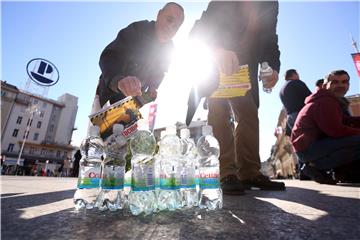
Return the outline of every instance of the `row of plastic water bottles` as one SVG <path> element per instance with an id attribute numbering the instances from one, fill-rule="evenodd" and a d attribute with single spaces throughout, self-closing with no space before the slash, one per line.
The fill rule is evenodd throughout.
<path id="1" fill-rule="evenodd" d="M 208 125 L 202 127 L 202 135 L 196 145 L 190 137 L 190 129 L 181 129 L 180 138 L 176 135 L 176 126 L 169 127 L 162 134 L 158 152 L 155 156 L 157 145 L 154 135 L 148 130 L 147 124 L 139 119 L 138 124 L 138 130 L 129 141 L 122 135 L 123 126 L 115 123 L 112 135 L 107 138 L 105 142 L 99 137 L 99 129 L 96 125 L 90 128 L 88 137 L 84 139 L 80 147 L 82 158 L 80 162 L 78 185 L 74 197 L 75 209 L 91 209 L 95 207 L 102 211 L 107 210 L 114 211 L 125 208 L 129 208 L 133 215 L 143 214 L 147 215 L 158 211 L 197 207 L 204 209 L 213 210 L 222 208 L 223 201 L 219 180 L 219 145 L 216 138 L 212 136 L 212 128 Z M 128 141 L 132 155 L 131 164 L 131 170 L 125 174 L 125 167 Z"/>

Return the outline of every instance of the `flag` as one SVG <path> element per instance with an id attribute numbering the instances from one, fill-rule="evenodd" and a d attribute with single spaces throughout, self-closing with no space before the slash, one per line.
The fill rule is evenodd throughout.
<path id="1" fill-rule="evenodd" d="M 355 67 L 357 71 L 359 78 L 360 76 L 360 53 L 353 53 L 352 55 L 351 53 L 355 66 Z"/>

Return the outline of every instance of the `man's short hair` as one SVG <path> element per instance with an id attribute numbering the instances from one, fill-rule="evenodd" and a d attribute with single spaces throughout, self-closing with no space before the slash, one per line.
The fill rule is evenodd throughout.
<path id="1" fill-rule="evenodd" d="M 332 76 L 347 75 L 347 76 L 350 81 L 350 77 L 348 73 L 344 70 L 336 70 L 332 71 L 328 74 L 325 76 L 324 80 L 324 84 L 328 83 L 329 82 L 329 78 Z"/>
<path id="2" fill-rule="evenodd" d="M 184 11 L 183 7 L 179 4 L 175 2 L 170 2 L 166 3 L 162 9 L 163 10 L 169 6 L 172 5 L 174 5 L 181 9 L 182 12 L 184 12 Z"/>
<path id="3" fill-rule="evenodd" d="M 286 71 L 285 76 L 285 80 L 289 79 L 291 77 L 295 74 L 299 75 L 298 74 L 296 70 L 296 69 L 290 69 Z"/>
<path id="4" fill-rule="evenodd" d="M 315 84 L 316 86 L 321 88 L 324 82 L 324 79 L 318 79 Z"/>

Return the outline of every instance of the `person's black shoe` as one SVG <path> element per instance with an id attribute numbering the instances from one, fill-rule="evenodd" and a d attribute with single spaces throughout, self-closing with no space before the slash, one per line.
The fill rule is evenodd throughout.
<path id="1" fill-rule="evenodd" d="M 321 184 L 326 184 L 335 185 L 336 183 L 336 182 L 332 177 L 330 174 L 328 174 L 324 171 L 319 170 L 314 167 L 308 165 L 304 165 L 302 169 L 303 173 L 309 177 L 314 181 Z"/>
<path id="2" fill-rule="evenodd" d="M 261 190 L 277 190 L 282 191 L 286 189 L 285 184 L 282 182 L 271 181 L 269 178 L 263 175 L 259 175 L 249 180 L 243 180 L 241 181 L 245 189 L 251 189 L 252 187 L 257 188 L 258 188 Z"/>
<path id="3" fill-rule="evenodd" d="M 234 175 L 229 175 L 221 180 L 221 188 L 224 194 L 231 195 L 244 195 L 245 193 L 244 188 L 242 184 L 238 178 Z"/>

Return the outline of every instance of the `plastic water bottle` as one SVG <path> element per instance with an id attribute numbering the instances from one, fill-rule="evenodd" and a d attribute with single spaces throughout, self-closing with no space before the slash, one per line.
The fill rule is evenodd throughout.
<path id="1" fill-rule="evenodd" d="M 104 210 L 108 209 L 111 211 L 115 211 L 123 208 L 124 204 L 124 184 L 125 166 L 126 162 L 125 158 L 127 151 L 127 140 L 122 133 L 124 129 L 123 125 L 119 124 L 114 124 L 113 129 L 113 134 L 107 138 L 105 143 L 106 145 L 106 158 L 104 159 L 103 166 L 101 186 L 101 191 L 98 200 L 98 206 L 99 210 Z"/>
<path id="2" fill-rule="evenodd" d="M 197 155 L 196 146 L 193 139 L 190 136 L 190 130 L 186 128 L 180 130 L 180 135 L 182 146 L 181 170 L 180 176 L 181 182 L 180 180 L 180 185 L 182 201 L 182 206 L 185 207 L 190 208 L 198 205 L 198 194 L 196 188 L 195 174 L 197 162 Z"/>
<path id="3" fill-rule="evenodd" d="M 159 150 L 160 156 L 160 188 L 158 196 L 158 210 L 175 210 L 182 207 L 180 188 L 180 166 L 181 166 L 179 161 L 181 156 L 181 142 L 179 138 L 176 134 L 176 126 L 170 126 L 166 128 L 166 134 L 160 142 Z"/>
<path id="4" fill-rule="evenodd" d="M 87 138 L 82 141 L 80 148 L 81 153 L 82 157 L 79 164 L 79 174 L 77 188 L 73 199 L 77 210 L 85 208 L 87 209 L 91 209 L 95 206 L 96 200 L 99 194 L 100 189 L 101 169 L 102 159 L 104 152 L 104 144 L 103 140 L 99 136 L 99 126 L 90 126 L 89 130 L 89 134 Z"/>
<path id="5" fill-rule="evenodd" d="M 272 92 L 272 88 L 268 88 L 264 87 L 264 83 L 265 85 L 270 79 L 273 73 L 273 69 L 271 68 L 267 62 L 265 62 L 261 63 L 261 64 L 259 77 L 262 82 L 263 86 L 263 91 L 267 93 L 271 93 Z"/>
<path id="6" fill-rule="evenodd" d="M 130 141 L 130 149 L 133 156 L 131 160 L 132 170 L 132 179 L 131 190 L 129 194 L 129 207 L 132 214 L 137 215 L 143 213 L 146 215 L 150 214 L 156 210 L 156 200 L 154 178 L 154 158 L 153 154 L 155 153 L 156 145 L 156 141 L 154 136 L 148 129 L 147 122 L 141 119 L 138 122 L 138 130 Z"/>
<path id="7" fill-rule="evenodd" d="M 155 184 L 155 192 L 158 199 L 160 188 L 160 172 L 161 156 L 159 152 L 155 155 L 154 160 L 154 166 Z M 157 146 L 159 146 L 161 141 L 165 135 L 167 131 L 163 130 L 160 133 L 160 139 L 157 144 Z M 155 210 L 159 210 L 158 208 Z"/>
<path id="8" fill-rule="evenodd" d="M 220 153 L 219 144 L 215 137 L 213 137 L 212 132 L 212 127 L 208 125 L 204 125 L 202 129 L 202 137 L 198 140 L 197 144 L 197 148 L 199 156 L 199 182 L 200 192 L 199 207 L 202 209 L 206 209 L 210 210 L 221 209 L 223 205 L 222 191 L 220 187 L 220 183 L 219 178 L 220 174 L 219 167 L 219 157 Z"/>

